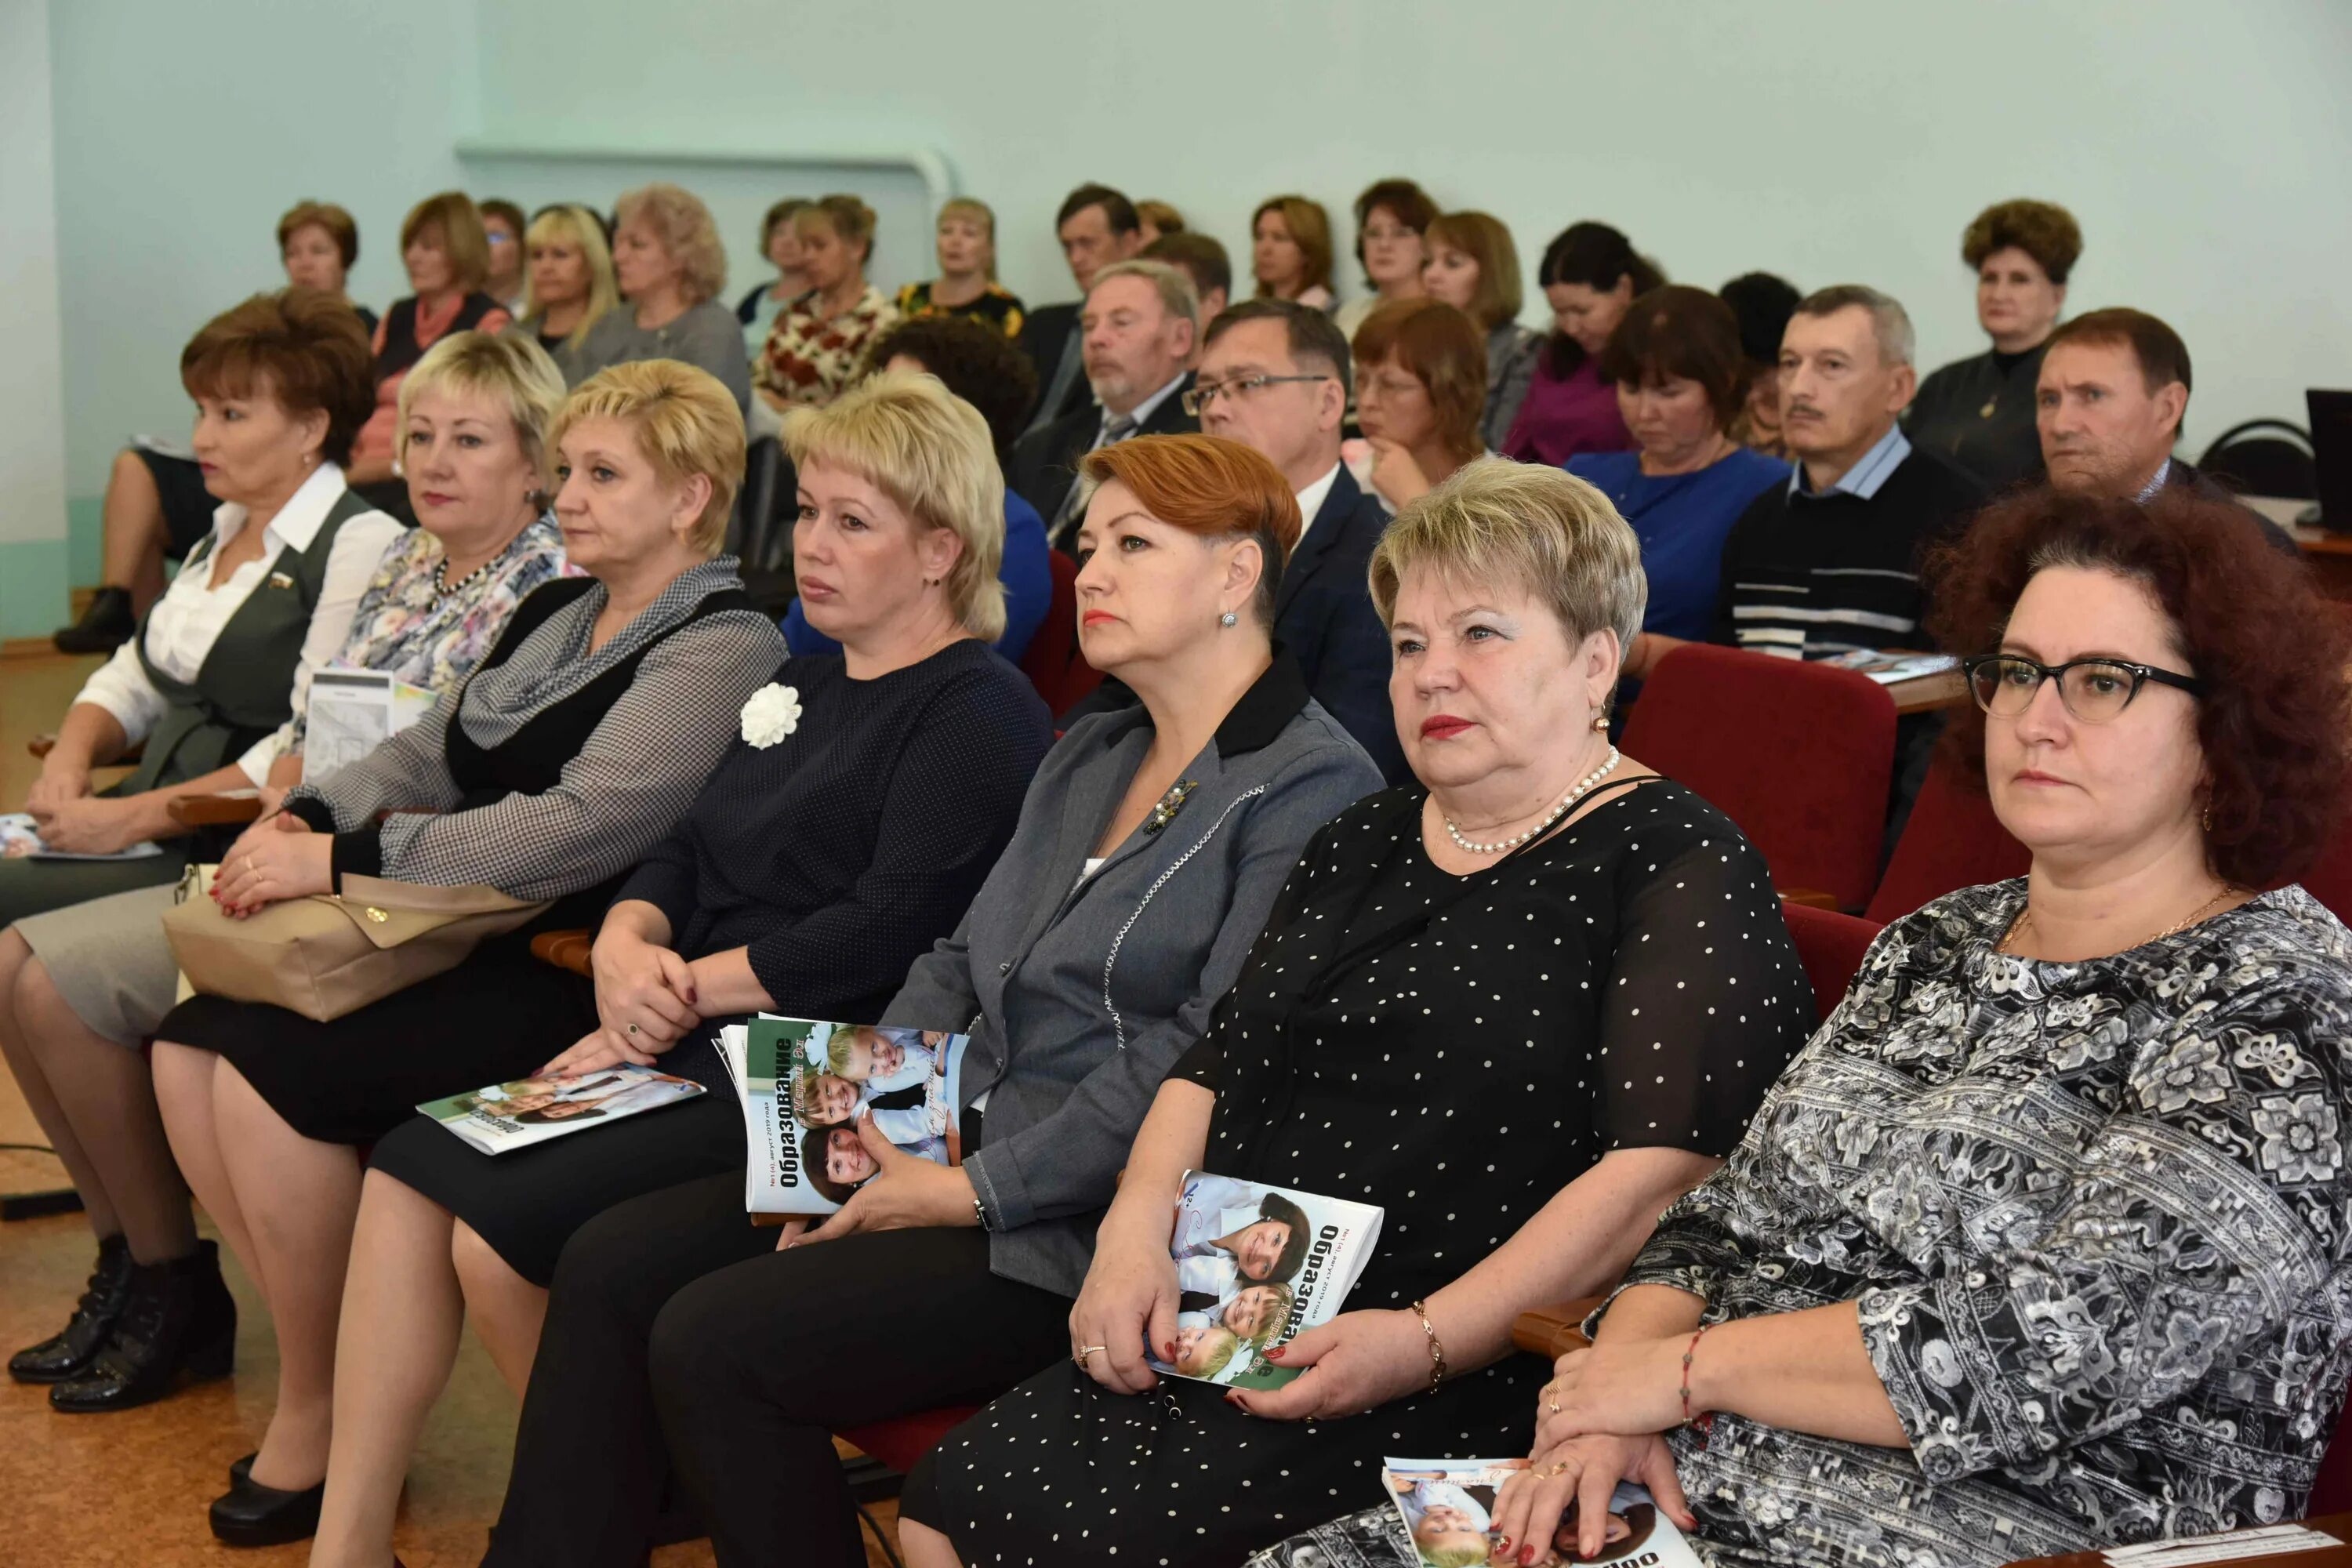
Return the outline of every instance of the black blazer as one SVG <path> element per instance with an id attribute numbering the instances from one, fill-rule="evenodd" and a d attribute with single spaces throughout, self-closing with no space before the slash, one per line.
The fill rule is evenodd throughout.
<path id="1" fill-rule="evenodd" d="M 1370 601 L 1366 575 L 1370 556 L 1390 518 L 1377 499 L 1365 493 L 1344 464 L 1285 571 L 1276 595 L 1275 637 L 1297 659 L 1315 699 L 1364 747 L 1391 785 L 1412 783 L 1394 725 L 1388 684 L 1391 663 L 1389 637 Z"/>
<path id="2" fill-rule="evenodd" d="M 1093 447 L 1101 428 L 1103 410 L 1090 398 L 1085 405 L 1018 439 L 1011 451 L 1003 469 L 1007 488 L 1028 500 L 1045 522 L 1052 544 L 1066 552 L 1071 550 L 1076 525 L 1061 525 L 1060 513 L 1076 481 L 1076 465 Z M 1178 388 L 1162 400 L 1137 431 L 1138 436 L 1198 433 L 1198 420 L 1183 411 L 1181 394 L 1192 384 L 1189 373 Z"/>
<path id="3" fill-rule="evenodd" d="M 1069 301 L 1041 306 L 1026 314 L 1014 343 L 1030 358 L 1036 374 L 1036 400 L 1045 399 L 1064 353 L 1076 352 L 1082 301 Z M 1091 393 L 1082 371 L 1071 382 L 1057 407 L 1048 411 L 1034 405 L 1023 422 L 1024 429 L 1041 420 L 1049 423 L 1091 402 Z"/>
<path id="4" fill-rule="evenodd" d="M 2165 490 L 2230 505 L 2242 512 L 2262 531 L 2265 542 L 2299 561 L 2303 552 L 2292 535 L 2267 517 L 2244 505 L 2241 499 L 2199 468 L 2177 457 L 2171 459 L 2161 488 Z"/>

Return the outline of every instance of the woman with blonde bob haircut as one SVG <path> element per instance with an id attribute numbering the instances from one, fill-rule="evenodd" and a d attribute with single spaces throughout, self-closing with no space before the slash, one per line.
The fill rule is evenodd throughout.
<path id="1" fill-rule="evenodd" d="M 717 298 L 727 282 L 726 256 L 714 218 L 701 199 L 674 184 L 656 183 L 630 191 L 619 198 L 611 250 L 617 290 L 629 308 L 612 310 L 596 322 L 577 352 L 578 373 L 588 375 L 620 363 L 665 358 L 694 365 L 717 378 L 734 397 L 739 411 L 748 409 L 751 395 L 739 321 Z"/>
<path id="2" fill-rule="evenodd" d="M 621 304 L 611 252 L 601 220 L 582 206 L 561 205 L 545 208 L 530 221 L 525 238 L 527 286 L 522 316 L 512 330 L 529 332 L 554 361 L 568 383 L 583 379 L 581 358 L 591 330 Z"/>
<path id="3" fill-rule="evenodd" d="M 650 361 L 611 368 L 573 392 L 552 421 L 557 519 L 572 564 L 587 574 L 547 584 L 523 602 L 472 676 L 416 723 L 320 784 L 299 786 L 225 854 L 213 896 L 233 918 L 289 899 L 331 892 L 353 873 L 436 886 L 485 885 L 550 908 L 516 932 L 481 943 L 462 964 L 326 1023 L 273 1006 L 199 994 L 160 1023 L 153 1063 L 164 1124 L 189 1184 L 268 1291 L 279 1349 L 279 1404 L 253 1467 L 214 1508 L 215 1533 L 247 1544 L 298 1539 L 316 1526 L 337 1396 L 333 1343 L 366 1144 L 389 1162 L 392 1133 L 425 1100 L 526 1076 L 545 1061 L 544 1020 L 574 1000 L 572 980 L 530 956 L 531 934 L 593 923 L 635 865 L 669 834 L 738 731 L 740 709 L 782 657 L 782 637 L 746 598 L 732 559 L 715 556 L 743 465 L 743 426 L 730 396 L 712 376 L 674 361 Z M 389 1370 L 406 1363 L 384 1338 L 365 1349 Z"/>

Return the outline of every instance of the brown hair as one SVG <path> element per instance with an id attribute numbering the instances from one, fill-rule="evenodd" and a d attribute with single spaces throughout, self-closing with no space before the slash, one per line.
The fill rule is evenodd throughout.
<path id="1" fill-rule="evenodd" d="M 1467 211 L 1440 215 L 1423 232 L 1431 249 L 1442 244 L 1468 252 L 1479 265 L 1479 283 L 1469 312 L 1485 332 L 1515 320 L 1524 304 L 1520 263 L 1510 231 L 1500 220 L 1484 212 Z"/>
<path id="2" fill-rule="evenodd" d="M 1261 203 L 1251 216 L 1251 236 L 1254 243 L 1258 220 L 1269 211 L 1277 213 L 1301 253 L 1302 268 L 1300 292 L 1313 287 L 1331 288 L 1332 246 L 1328 216 L 1322 205 L 1301 195 L 1289 195 L 1272 197 Z M 1262 281 L 1255 293 L 1261 298 L 1270 297 Z"/>
<path id="3" fill-rule="evenodd" d="M 1352 342 L 1358 382 L 1368 368 L 1389 357 L 1422 383 L 1431 400 L 1441 440 L 1449 453 L 1465 460 L 1482 450 L 1481 425 L 1486 399 L 1486 331 L 1460 310 L 1431 298 L 1389 300 L 1375 308 L 1359 327 Z"/>
<path id="4" fill-rule="evenodd" d="M 788 197 L 777 201 L 767 209 L 761 226 L 759 249 L 763 258 L 776 227 L 790 221 L 802 210 L 812 205 L 806 198 Z"/>
<path id="5" fill-rule="evenodd" d="M 519 247 L 522 241 L 527 226 L 526 215 L 517 204 L 503 198 L 488 198 L 477 203 L 478 214 L 486 225 L 490 218 L 504 218 Z"/>
<path id="6" fill-rule="evenodd" d="M 1962 237 L 1962 258 L 1971 269 L 1980 268 L 1987 258 L 2000 250 L 2015 247 L 2032 257 L 2053 284 L 2064 284 L 2083 248 L 2083 237 L 2074 215 L 2057 205 L 2029 199 L 2014 199 L 1989 206 L 1969 224 Z"/>
<path id="7" fill-rule="evenodd" d="M 373 349 L 358 317 L 346 303 L 312 290 L 290 289 L 256 295 L 211 320 L 191 338 L 181 354 L 181 380 L 190 396 L 269 397 L 292 416 L 324 413 L 329 424 L 320 449 L 321 459 L 341 466 L 349 462 L 352 443 L 375 407 Z"/>
<path id="8" fill-rule="evenodd" d="M 2352 693 L 2343 674 L 2352 656 L 2352 621 L 2319 597 L 2304 568 L 2271 548 L 2244 511 L 2231 504 L 2166 493 L 2147 504 L 2039 489 L 1994 505 L 1929 563 L 1935 598 L 1932 626 L 1942 646 L 1964 653 L 1994 650 L 2028 582 L 2046 566 L 2087 567 L 2109 572 L 2143 584 L 2171 623 L 2173 641 L 2205 689 L 2197 709 L 2197 739 L 2209 780 L 2207 857 L 2214 873 L 2235 885 L 2260 889 L 2288 881 L 2307 868 L 2342 820 L 2352 751 Z M 1981 773 L 1985 715 L 1971 702 L 1952 712 L 1947 742 L 1957 763 Z"/>
<path id="9" fill-rule="evenodd" d="M 1674 378 L 1696 382 L 1704 390 L 1719 428 L 1727 426 L 1743 406 L 1747 368 L 1737 316 L 1718 296 L 1698 288 L 1670 283 L 1636 297 L 1600 354 L 1598 369 L 1604 382 L 1639 384 Z"/>
<path id="10" fill-rule="evenodd" d="M 2103 346 L 2128 346 L 2141 368 L 2146 391 L 2151 395 L 2176 381 L 2188 392 L 2191 387 L 2191 365 L 2186 344 L 2171 326 L 2150 314 L 2126 306 L 2095 310 L 2060 324 L 2047 342 L 2050 349 L 2068 341 Z"/>
<path id="11" fill-rule="evenodd" d="M 279 219 L 276 232 L 281 256 L 294 234 L 305 226 L 318 226 L 327 233 L 336 245 L 346 272 L 355 264 L 359 252 L 359 237 L 355 222 L 349 212 L 338 205 L 305 199 L 289 209 Z"/>
<path id="12" fill-rule="evenodd" d="M 412 208 L 402 223 L 399 237 L 404 255 L 425 229 L 436 228 L 460 289 L 468 293 L 479 290 L 488 274 L 488 242 L 478 208 L 463 192 L 449 191 L 429 196 Z"/>
<path id="13" fill-rule="evenodd" d="M 1191 278 L 1199 295 L 1204 298 L 1213 288 L 1231 300 L 1232 271 L 1227 252 L 1220 241 L 1209 235 L 1185 231 L 1165 232 L 1138 252 L 1138 258 L 1161 261 L 1179 268 Z"/>
<path id="14" fill-rule="evenodd" d="M 1187 232 L 1186 223 L 1181 212 L 1169 203 L 1153 198 L 1134 203 L 1139 226 L 1148 224 L 1158 231 L 1160 237 Z"/>
<path id="15" fill-rule="evenodd" d="M 641 217 L 679 269 L 679 291 L 692 305 L 714 299 L 724 289 L 728 269 L 725 252 L 710 211 L 698 196 L 673 184 L 656 182 L 624 194 L 615 204 L 615 228 Z"/>
<path id="16" fill-rule="evenodd" d="M 1365 262 L 1362 232 L 1374 210 L 1385 209 L 1400 224 L 1423 236 L 1441 214 L 1437 205 L 1415 181 L 1401 177 L 1390 177 L 1374 182 L 1360 194 L 1352 206 L 1357 230 L 1353 251 L 1360 267 Z"/>
<path id="17" fill-rule="evenodd" d="M 1128 488 L 1153 518 L 1205 541 L 1247 538 L 1258 543 L 1264 559 L 1252 608 L 1262 627 L 1271 630 L 1276 586 L 1302 530 L 1301 514 L 1288 480 L 1268 458 L 1238 441 L 1204 435 L 1137 437 L 1089 453 L 1080 461 L 1080 481 L 1095 488 L 1115 479 Z"/>
<path id="18" fill-rule="evenodd" d="M 823 196 L 796 214 L 793 220 L 795 232 L 804 237 L 812 226 L 821 222 L 843 243 L 860 252 L 861 266 L 871 264 L 877 214 L 855 195 L 837 194 Z"/>

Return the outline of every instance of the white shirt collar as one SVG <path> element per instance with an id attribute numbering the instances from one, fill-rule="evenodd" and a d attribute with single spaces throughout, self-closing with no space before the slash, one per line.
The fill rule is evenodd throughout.
<path id="1" fill-rule="evenodd" d="M 2164 488 L 2172 468 L 2172 460 L 2168 454 L 2148 482 L 2139 489 L 2134 499 L 2138 503 L 2145 504 L 2153 500 Z"/>
<path id="2" fill-rule="evenodd" d="M 1335 462 L 1328 471 L 1296 495 L 1301 516 L 1299 541 L 1303 541 L 1336 482 L 1341 465 Z"/>
<path id="3" fill-rule="evenodd" d="M 273 537 L 282 545 L 299 550 L 307 549 L 346 488 L 343 470 L 334 463 L 321 462 L 266 527 L 265 535 Z M 244 503 L 225 502 L 216 507 L 214 516 L 214 535 L 224 544 L 242 528 L 249 514 Z"/>

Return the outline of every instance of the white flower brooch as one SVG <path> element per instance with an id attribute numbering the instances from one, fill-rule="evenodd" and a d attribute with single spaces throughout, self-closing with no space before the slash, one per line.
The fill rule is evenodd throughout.
<path id="1" fill-rule="evenodd" d="M 796 689 L 772 682 L 754 693 L 743 706 L 740 714 L 742 738 L 756 749 L 767 749 L 796 731 L 803 711 Z"/>

